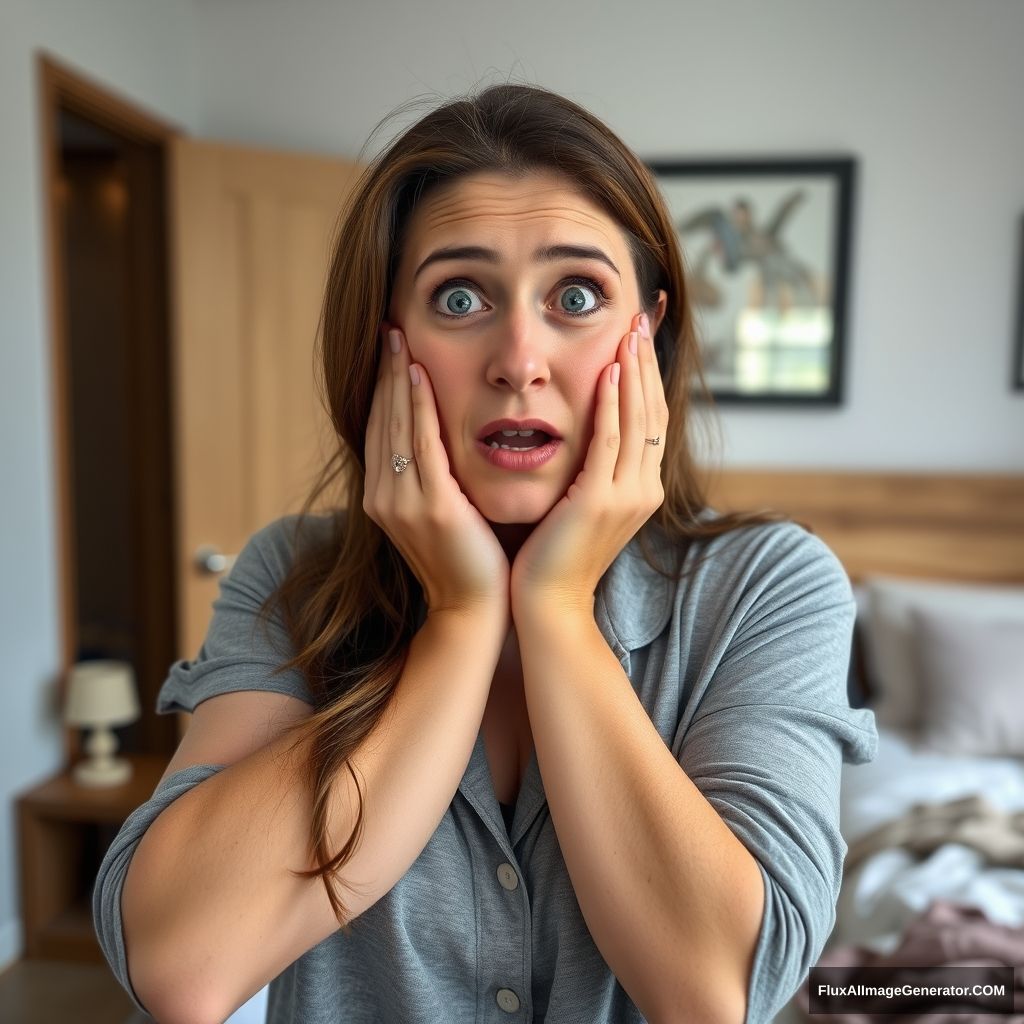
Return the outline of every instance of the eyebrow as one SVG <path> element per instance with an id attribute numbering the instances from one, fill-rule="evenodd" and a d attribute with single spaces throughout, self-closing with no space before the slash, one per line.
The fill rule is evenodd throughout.
<path id="1" fill-rule="evenodd" d="M 600 261 L 610 267 L 621 280 L 621 275 L 612 260 L 599 248 L 586 246 L 562 244 L 545 247 L 535 250 L 532 257 L 534 262 L 552 262 L 563 259 L 584 259 Z M 414 282 L 425 268 L 435 262 L 454 260 L 476 260 L 497 264 L 501 262 L 501 255 L 494 250 L 479 246 L 451 246 L 436 250 L 426 257 L 415 271 L 413 279 Z"/>

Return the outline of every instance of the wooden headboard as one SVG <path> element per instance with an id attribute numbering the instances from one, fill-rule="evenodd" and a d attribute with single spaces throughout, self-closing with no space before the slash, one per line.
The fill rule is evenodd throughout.
<path id="1" fill-rule="evenodd" d="M 999 475 L 723 469 L 706 472 L 710 505 L 719 511 L 773 508 L 808 527 L 834 550 L 855 585 L 871 574 L 984 583 L 1024 584 L 1024 475 Z"/>

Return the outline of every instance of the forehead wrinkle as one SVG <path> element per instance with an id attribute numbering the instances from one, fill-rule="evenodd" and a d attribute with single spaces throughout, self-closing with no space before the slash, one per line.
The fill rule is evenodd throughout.
<path id="1" fill-rule="evenodd" d="M 418 207 L 419 219 L 424 230 L 432 230 L 450 224 L 457 224 L 469 219 L 485 218 L 530 220 L 554 216 L 572 220 L 606 234 L 607 214 L 599 210 L 591 211 L 575 206 L 566 206 L 566 196 L 581 204 L 591 205 L 591 200 L 564 185 L 522 188 L 517 192 L 515 183 L 484 180 L 459 183 L 430 196 Z"/>
<path id="2" fill-rule="evenodd" d="M 516 182 L 503 179 L 497 181 L 457 181 L 426 196 L 421 206 L 427 208 L 433 206 L 442 208 L 468 203 L 493 202 L 499 204 L 524 201 L 528 203 L 549 202 L 569 196 L 582 202 L 591 202 L 588 197 L 566 184 L 518 187 Z"/>
<path id="3" fill-rule="evenodd" d="M 572 221 L 586 227 L 591 227 L 604 233 L 606 229 L 599 219 L 589 215 L 582 211 L 568 210 L 564 208 L 545 209 L 524 211 L 503 209 L 487 210 L 474 209 L 462 212 L 443 213 L 425 217 L 424 229 L 435 230 L 449 224 L 456 224 L 470 220 L 487 219 L 529 221 L 557 218 Z"/>
<path id="4" fill-rule="evenodd" d="M 537 221 L 549 221 L 553 218 L 596 232 L 608 243 L 614 252 L 617 247 L 621 249 L 622 241 L 609 232 L 606 226 L 584 212 L 560 209 L 527 212 L 502 210 L 483 212 L 477 209 L 432 218 L 430 223 L 423 223 L 421 229 L 415 233 L 422 248 L 426 248 L 424 235 L 465 225 L 469 222 L 478 222 L 482 219 L 497 222 L 488 226 L 480 225 L 480 230 L 496 229 L 502 235 L 511 222 L 526 223 Z M 440 241 L 446 244 L 470 244 L 470 240 L 460 234 L 456 237 L 445 237 L 434 240 L 435 244 Z M 558 237 L 553 241 L 559 244 L 579 243 L 583 241 L 577 237 L 566 239 Z M 499 248 L 494 245 L 485 245 L 486 248 Z"/>

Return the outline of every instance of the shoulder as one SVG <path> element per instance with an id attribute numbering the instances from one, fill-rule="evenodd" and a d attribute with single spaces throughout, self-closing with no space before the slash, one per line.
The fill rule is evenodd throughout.
<path id="1" fill-rule="evenodd" d="M 658 570 L 645 555 L 638 537 L 633 539 L 612 565 L 601 584 L 599 598 L 614 629 L 625 647 L 635 649 L 661 633 L 672 619 L 716 619 L 742 609 L 784 602 L 799 596 L 819 603 L 856 605 L 849 579 L 840 561 L 825 542 L 794 521 L 751 524 L 712 537 L 681 541 L 670 537 L 652 523 L 646 534 L 648 549 Z M 717 513 L 707 509 L 701 519 L 713 519 Z"/>
<path id="2" fill-rule="evenodd" d="M 851 628 L 856 612 L 856 602 L 848 576 L 840 560 L 824 540 L 794 521 L 759 523 L 735 529 L 707 541 L 688 553 L 687 561 L 693 572 L 681 582 L 676 608 L 680 617 L 691 619 L 703 629 L 713 631 L 713 623 L 728 622 L 736 637 L 773 628 L 781 631 L 789 628 L 816 631 L 822 636 Z"/>
<path id="3" fill-rule="evenodd" d="M 785 582 L 795 587 L 826 587 L 836 590 L 836 596 L 853 602 L 854 598 L 847 573 L 832 549 L 819 537 L 794 521 L 764 523 L 738 528 L 695 545 L 687 554 L 687 563 L 698 568 L 693 576 L 703 590 L 735 594 L 753 591 L 763 592 Z M 706 567 L 700 563 L 706 558 Z"/>
<path id="4" fill-rule="evenodd" d="M 832 578 L 841 586 L 850 589 L 848 577 L 838 557 L 822 539 L 795 521 L 786 520 L 741 526 L 710 537 L 681 540 L 670 537 L 653 522 L 646 528 L 646 544 L 655 564 L 674 576 L 682 568 L 677 585 L 714 589 L 743 588 L 769 577 L 804 571 Z M 608 586 L 644 590 L 660 573 L 645 555 L 638 534 L 610 567 L 607 580 Z M 713 510 L 706 510 L 700 518 L 705 521 L 715 518 Z"/>

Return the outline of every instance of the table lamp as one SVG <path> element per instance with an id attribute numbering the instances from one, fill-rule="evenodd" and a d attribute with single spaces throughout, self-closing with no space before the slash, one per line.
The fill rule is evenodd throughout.
<path id="1" fill-rule="evenodd" d="M 133 670 L 129 662 L 102 660 L 79 662 L 71 668 L 63 720 L 69 725 L 93 729 L 84 746 L 89 756 L 76 765 L 72 774 L 74 781 L 81 785 L 95 788 L 120 785 L 128 781 L 132 773 L 131 762 L 113 757 L 118 748 L 118 740 L 111 727 L 127 724 L 136 720 L 140 714 Z"/>

